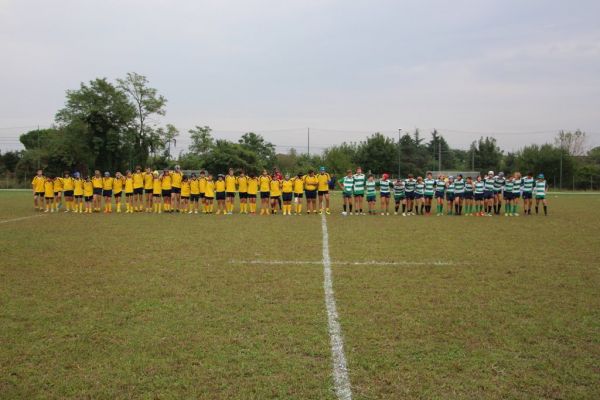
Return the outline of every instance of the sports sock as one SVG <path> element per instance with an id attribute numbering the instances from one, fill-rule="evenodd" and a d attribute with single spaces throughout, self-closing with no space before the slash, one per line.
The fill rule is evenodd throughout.
<path id="1" fill-rule="evenodd" d="M 536 214 L 538 214 L 538 207 L 536 204 L 535 209 Z"/>
<path id="2" fill-rule="evenodd" d="M 402 212 L 405 213 L 406 209 L 406 204 L 402 204 Z"/>
<path id="3" fill-rule="evenodd" d="M 345 203 L 343 206 L 343 211 L 346 212 L 347 211 L 347 207 Z"/>
<path id="4" fill-rule="evenodd" d="M 544 214 L 547 215 L 547 206 L 545 205 L 543 206 L 544 210 Z"/>
<path id="5" fill-rule="evenodd" d="M 350 202 L 349 207 L 349 211 L 352 212 L 353 210 L 353 206 Z"/>

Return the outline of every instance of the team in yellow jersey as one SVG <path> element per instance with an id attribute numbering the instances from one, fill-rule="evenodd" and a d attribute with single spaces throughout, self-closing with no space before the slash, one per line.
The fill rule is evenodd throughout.
<path id="1" fill-rule="evenodd" d="M 317 213 L 316 199 L 318 194 L 320 212 L 329 212 L 329 200 L 328 187 L 331 177 L 322 169 L 317 175 L 311 170 L 305 177 L 301 174 L 291 177 L 287 173 L 284 178 L 277 170 L 271 175 L 265 170 L 258 176 L 251 173 L 247 175 L 242 171 L 236 175 L 234 169 L 229 169 L 227 175 L 217 174 L 217 179 L 203 171 L 198 174 L 185 175 L 177 165 L 174 170 L 165 169 L 161 172 L 137 166 L 133 172 L 129 170 L 124 175 L 117 171 L 113 177 L 109 172 L 102 173 L 96 169 L 93 175 L 82 178 L 78 172 L 71 175 L 66 171 L 62 177 L 51 178 L 43 175 L 43 171 L 39 170 L 31 182 L 34 196 L 34 209 L 50 212 L 58 211 L 64 204 L 65 212 L 89 213 L 96 212 L 113 213 L 113 205 L 117 213 L 122 213 L 123 193 L 126 214 L 137 212 L 171 213 L 175 212 L 192 214 L 196 213 L 231 215 L 234 211 L 236 191 L 239 197 L 239 214 L 257 214 L 257 197 L 261 199 L 260 214 L 265 215 L 281 213 L 285 215 L 292 215 L 292 202 L 295 202 L 294 214 L 302 214 L 302 198 L 306 193 L 307 205 L 307 213 Z M 216 211 L 213 203 L 216 199 Z"/>

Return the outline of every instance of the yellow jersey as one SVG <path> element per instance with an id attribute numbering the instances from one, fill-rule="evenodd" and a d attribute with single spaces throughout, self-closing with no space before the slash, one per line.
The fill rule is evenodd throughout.
<path id="1" fill-rule="evenodd" d="M 94 176 L 92 179 L 93 188 L 98 189 L 102 189 L 103 186 L 102 181 L 102 177 L 98 177 Z"/>
<path id="2" fill-rule="evenodd" d="M 125 193 L 133 193 L 135 185 L 135 175 L 132 177 L 126 177 L 125 180 Z M 140 189 L 143 185 L 143 179 L 142 182 L 142 186 L 139 186 Z"/>
<path id="3" fill-rule="evenodd" d="M 182 181 L 181 184 L 181 196 L 184 197 L 189 197 L 190 195 L 191 190 L 190 187 L 190 182 L 189 180 L 187 181 Z"/>
<path id="4" fill-rule="evenodd" d="M 225 179 L 226 192 L 235 192 L 236 190 L 236 186 L 237 178 L 233 175 L 227 175 L 226 174 Z"/>
<path id="5" fill-rule="evenodd" d="M 33 178 L 32 182 L 33 190 L 37 193 L 41 193 L 45 191 L 45 184 L 46 178 L 43 176 L 37 176 L 37 175 Z"/>
<path id="6" fill-rule="evenodd" d="M 94 190 L 93 182 L 89 181 L 84 181 L 83 186 L 83 194 L 85 197 L 89 197 L 93 196 L 93 188 Z"/>
<path id="7" fill-rule="evenodd" d="M 83 196 L 84 194 L 84 181 L 80 178 L 76 178 L 73 180 L 74 188 L 74 195 L 77 196 Z M 90 188 L 93 189 L 91 183 L 90 181 Z"/>
<path id="8" fill-rule="evenodd" d="M 329 173 L 325 172 L 326 173 L 321 173 L 317 174 L 318 184 L 318 190 L 321 191 L 328 191 L 329 189 L 329 182 L 331 178 Z"/>
<path id="9" fill-rule="evenodd" d="M 205 185 L 205 197 L 210 198 L 214 198 L 215 192 L 215 182 L 214 182 L 211 180 L 206 180 Z"/>
<path id="10" fill-rule="evenodd" d="M 172 183 L 171 176 L 169 175 L 163 175 L 162 180 L 161 178 L 162 185 L 162 189 L 165 190 L 171 190 L 172 188 Z"/>
<path id="11" fill-rule="evenodd" d="M 152 173 L 143 173 L 144 185 L 144 189 L 147 190 L 152 190 L 153 188 L 154 178 Z"/>
<path id="12" fill-rule="evenodd" d="M 280 196 L 281 194 L 281 185 L 279 180 L 272 180 L 270 184 L 270 194 L 272 197 L 275 196 Z"/>
<path id="13" fill-rule="evenodd" d="M 199 190 L 201 194 L 206 192 L 206 190 L 207 178 L 200 177 L 199 179 L 198 177 L 199 189 Z"/>
<path id="14" fill-rule="evenodd" d="M 259 186 L 259 188 L 261 192 L 269 192 L 270 188 L 271 177 L 262 175 L 258 178 Z"/>
<path id="15" fill-rule="evenodd" d="M 113 186 L 114 178 L 110 177 L 104 177 L 106 178 L 102 178 L 102 186 L 103 190 L 112 190 L 113 188 Z"/>
<path id="16" fill-rule="evenodd" d="M 162 182 L 160 178 L 158 176 L 157 178 L 153 178 L 153 186 L 152 191 L 153 195 L 161 195 L 162 193 Z"/>
<path id="17" fill-rule="evenodd" d="M 296 178 L 292 178 L 294 189 L 294 193 L 297 194 L 302 194 L 304 191 L 304 179 L 301 177 L 294 177 Z"/>
<path id="18" fill-rule="evenodd" d="M 70 191 L 74 190 L 74 182 L 73 184 L 74 179 L 71 177 L 67 177 L 69 178 L 62 178 L 63 188 L 64 191 Z"/>
<path id="19" fill-rule="evenodd" d="M 305 189 L 309 191 L 316 190 L 319 183 L 319 179 L 315 176 L 311 176 L 307 175 L 304 178 L 304 185 Z"/>
<path id="20" fill-rule="evenodd" d="M 55 193 L 60 192 L 62 192 L 63 188 L 63 178 L 57 177 L 54 181 L 53 186 L 54 184 L 54 191 Z"/>
<path id="21" fill-rule="evenodd" d="M 217 193 L 221 192 L 225 192 L 226 186 L 226 185 L 225 181 L 221 180 L 217 180 L 215 183 L 215 190 Z"/>
<path id="22" fill-rule="evenodd" d="M 285 180 L 285 178 L 282 182 L 282 192 L 285 193 L 292 193 L 293 191 L 294 182 L 291 180 Z"/>
<path id="23" fill-rule="evenodd" d="M 46 181 L 44 185 L 44 196 L 47 198 L 53 198 L 54 196 L 54 183 L 50 180 L 46 180 Z"/>
<path id="24" fill-rule="evenodd" d="M 123 189 L 123 182 L 124 184 L 123 178 L 114 178 L 113 185 L 113 191 L 115 195 L 121 193 Z"/>
<path id="25" fill-rule="evenodd" d="M 237 178 L 238 190 L 241 193 L 247 193 L 248 182 L 248 178 L 245 176 L 241 176 Z"/>
<path id="26" fill-rule="evenodd" d="M 258 179 L 256 178 L 247 178 L 247 193 L 251 195 L 256 195 L 258 191 Z"/>
<path id="27" fill-rule="evenodd" d="M 133 174 L 133 188 L 143 188 L 145 183 L 145 177 L 143 173 L 142 172 L 138 173 L 136 172 L 134 173 Z"/>
<path id="28" fill-rule="evenodd" d="M 181 173 L 177 171 L 172 171 L 170 177 L 171 175 L 171 183 L 172 187 L 179 188 L 181 188 L 182 179 L 182 175 Z"/>
<path id="29" fill-rule="evenodd" d="M 197 179 L 193 178 L 192 178 L 189 183 L 190 183 L 190 191 L 191 195 L 199 195 L 200 193 L 199 181 Z"/>

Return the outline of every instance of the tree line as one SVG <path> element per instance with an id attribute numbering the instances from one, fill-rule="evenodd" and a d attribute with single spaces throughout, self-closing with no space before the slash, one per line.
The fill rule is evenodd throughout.
<path id="1" fill-rule="evenodd" d="M 283 171 L 293 174 L 324 166 L 331 172 L 339 175 L 359 165 L 367 172 L 422 175 L 431 170 L 456 171 L 526 171 L 544 172 L 550 183 L 558 185 L 562 181 L 564 187 L 587 188 L 600 177 L 600 146 L 587 150 L 585 132 L 558 132 L 554 143 L 525 146 L 517 152 L 504 152 L 493 137 L 482 137 L 472 143 L 469 149 L 451 148 L 441 133 L 435 130 L 426 137 L 418 129 L 403 134 L 399 141 L 377 132 L 359 142 L 344 143 L 328 147 L 320 154 L 299 153 L 294 148 L 284 154 L 276 152 L 275 146 L 256 133 L 248 132 L 235 141 L 214 138 L 210 126 L 199 125 L 188 131 L 191 141 L 187 150 L 172 155 L 180 132 L 173 124 L 160 124 L 166 113 L 167 99 L 150 86 L 146 77 L 135 73 L 129 73 L 123 78 L 112 82 L 105 78 L 98 78 L 80 85 L 77 90 L 66 90 L 65 106 L 56 112 L 54 125 L 50 128 L 25 132 L 19 138 L 25 150 L 0 153 L 0 174 L 9 174 L 24 182 L 39 168 L 57 176 L 66 170 L 87 173 L 94 169 L 113 172 L 131 169 L 136 165 L 148 166 L 157 169 L 179 165 L 184 169 L 205 169 L 214 173 L 223 173 L 230 167 L 256 173 L 276 167 Z"/>

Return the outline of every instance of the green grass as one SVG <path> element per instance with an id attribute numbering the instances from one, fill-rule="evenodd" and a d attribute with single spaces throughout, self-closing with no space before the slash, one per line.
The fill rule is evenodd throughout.
<path id="1" fill-rule="evenodd" d="M 63 213 L 0 223 L 0 398 L 204 398 L 209 399 L 334 398 L 329 341 L 322 285 L 322 241 L 320 217 L 165 215 L 72 215 Z M 397 398 L 491 398 L 600 398 L 600 252 L 600 196 L 564 196 L 550 197 L 550 216 L 510 218 L 438 217 L 343 217 L 338 214 L 339 197 L 328 223 L 335 292 L 353 393 L 356 399 Z M 0 222 L 35 214 L 28 192 L 0 192 Z M 347 265 L 347 261 L 419 262 L 414 265 Z M 301 260 L 307 264 L 265 264 L 244 261 Z"/>

